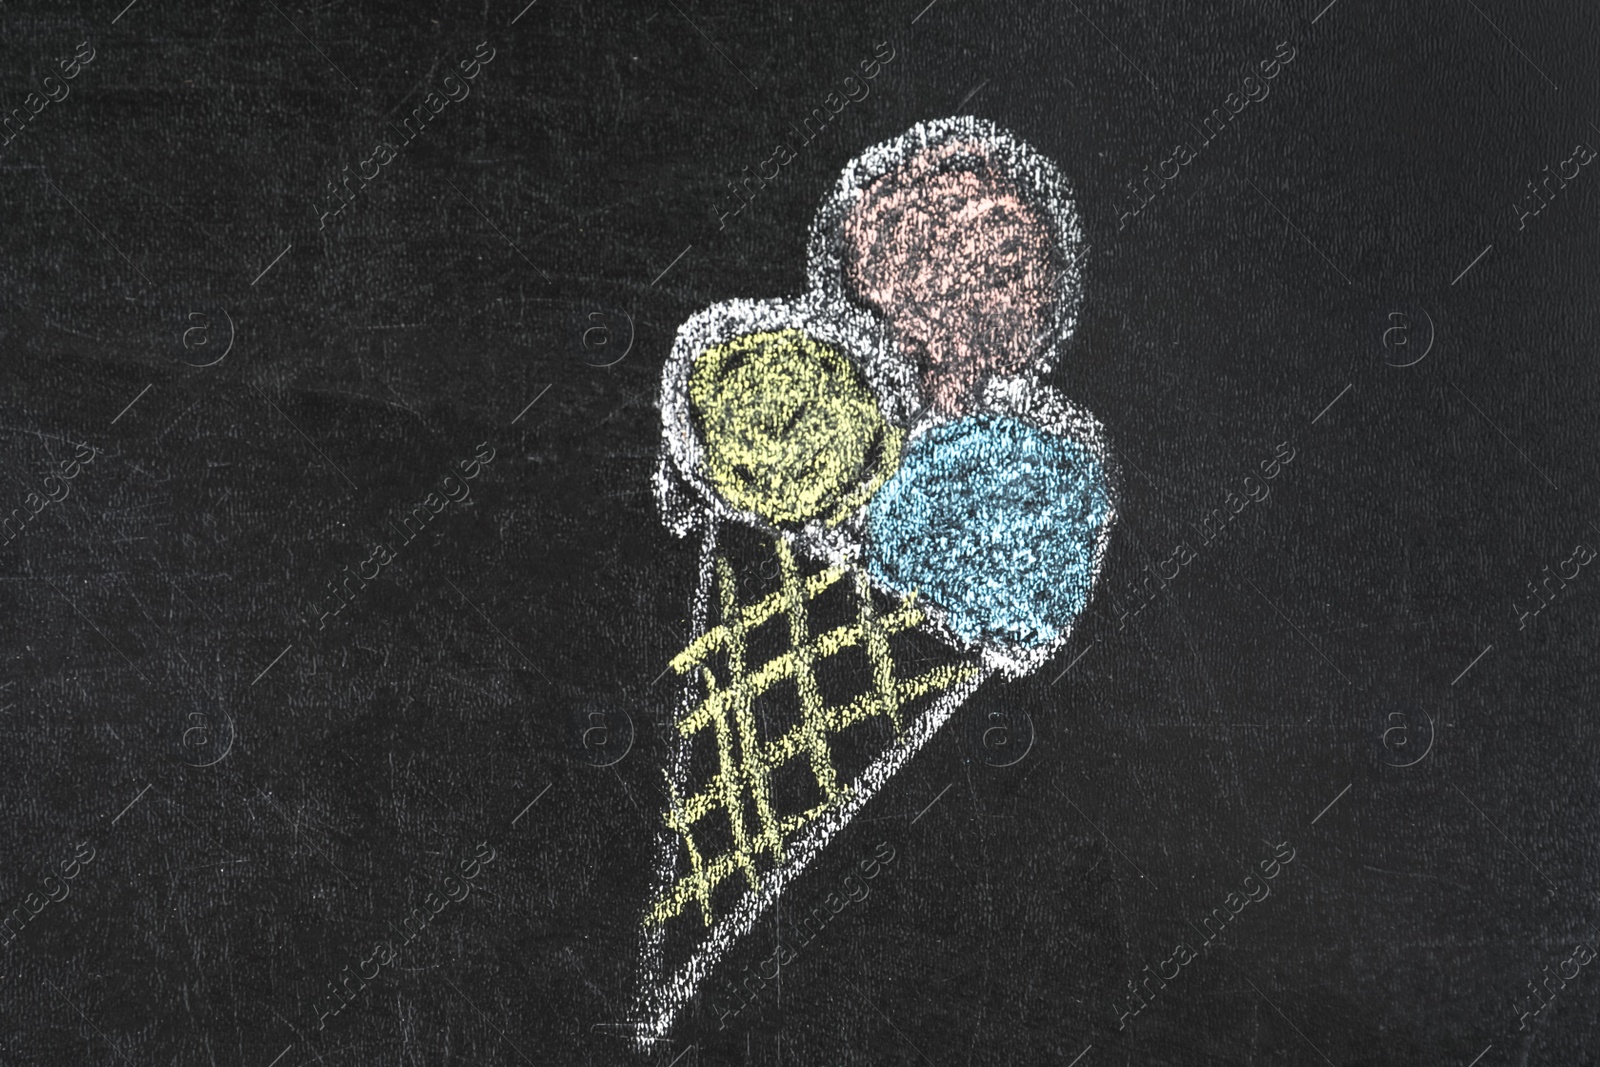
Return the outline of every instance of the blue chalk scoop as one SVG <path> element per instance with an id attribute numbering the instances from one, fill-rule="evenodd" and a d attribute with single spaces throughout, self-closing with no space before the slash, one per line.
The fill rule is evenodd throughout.
<path id="1" fill-rule="evenodd" d="M 1014 418 L 983 413 L 952 421 L 916 437 L 908 446 L 898 470 L 870 500 L 867 516 L 869 573 L 902 596 L 915 591 L 920 602 L 930 602 L 947 612 L 949 628 L 967 641 L 1039 646 L 1056 639 L 1086 606 L 1091 590 L 1096 539 L 1112 513 L 1111 488 L 1104 467 L 1089 447 L 1071 438 L 1053 435 Z"/>

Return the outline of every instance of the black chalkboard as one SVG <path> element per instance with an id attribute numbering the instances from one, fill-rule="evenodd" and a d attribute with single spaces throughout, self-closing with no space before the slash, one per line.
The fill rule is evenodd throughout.
<path id="1" fill-rule="evenodd" d="M 0 730 L 0 1060 L 8 1064 L 1162 1064 L 1580 1064 L 1596 1059 L 1594 646 L 1600 609 L 1594 434 L 1596 10 L 1589 4 L 1021 2 L 345 4 L 65 0 L 0 9 L 0 189 L 3 211 Z M 757 325 L 823 337 L 889 398 L 861 350 L 906 351 L 906 335 L 858 299 L 849 321 L 794 304 L 852 270 L 829 200 L 884 173 L 859 161 L 928 129 L 964 131 L 978 172 L 1071 194 L 1048 261 L 1075 301 L 1034 386 L 1098 426 L 1086 537 L 1115 509 L 1084 606 L 1038 657 L 1001 661 L 958 638 L 957 588 L 904 600 L 888 576 L 829 558 L 797 517 L 723 521 L 708 549 L 705 496 L 764 484 L 663 446 L 663 419 L 703 445 L 719 431 L 672 370 L 696 316 L 734 301 L 790 301 Z M 694 642 L 720 620 L 811 582 L 818 629 L 925 612 L 893 634 L 896 669 L 956 672 L 829 735 L 836 789 L 774 769 L 772 803 L 795 816 L 760 871 L 739 869 L 649 933 L 678 844 L 664 816 L 720 757 L 687 741 L 683 718 L 739 672 Z M 865 637 L 806 681 L 834 711 L 877 691 Z M 882 399 L 885 427 L 856 460 L 884 483 L 918 415 Z M 747 916 L 665 1004 L 652 987 L 732 913 Z M 863 776 L 937 705 L 944 717 L 865 791 Z M 785 621 L 747 635 L 752 665 L 797 647 Z M 800 697 L 746 708 L 769 741 Z M 796 860 L 821 803 L 836 824 Z M 748 824 L 703 848 L 733 856 Z"/>

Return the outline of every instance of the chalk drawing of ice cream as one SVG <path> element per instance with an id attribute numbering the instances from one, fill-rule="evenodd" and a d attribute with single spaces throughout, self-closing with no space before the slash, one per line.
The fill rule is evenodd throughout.
<path id="1" fill-rule="evenodd" d="M 1025 676 L 1060 651 L 1092 596 L 1115 518 L 1115 475 L 1100 423 L 1046 381 L 1071 336 L 1081 299 L 1082 235 L 1067 184 L 1055 165 L 1017 138 L 982 119 L 962 117 L 922 123 L 852 160 L 821 207 L 809 235 L 807 292 L 795 298 L 722 301 L 682 324 L 662 376 L 663 445 L 654 487 L 667 526 L 702 547 L 691 641 L 669 664 L 680 684 L 653 893 L 644 908 L 634 1038 L 641 1049 L 665 1038 L 698 990 L 724 1014 L 735 991 L 717 986 L 716 966 L 822 849 L 987 679 Z"/>

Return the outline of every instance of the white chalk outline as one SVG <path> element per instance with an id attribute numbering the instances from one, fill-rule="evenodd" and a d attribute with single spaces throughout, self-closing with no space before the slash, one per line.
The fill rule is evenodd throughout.
<path id="1" fill-rule="evenodd" d="M 687 384 L 692 361 L 709 347 L 758 330 L 798 329 L 837 347 L 860 368 L 877 395 L 884 419 L 915 437 L 950 419 L 917 411 L 916 382 L 882 317 L 852 302 L 845 286 L 842 258 L 842 221 L 872 183 L 924 150 L 952 141 L 979 141 L 990 159 L 1019 182 L 1031 201 L 1045 210 L 1053 225 L 1063 273 L 1055 313 L 1025 374 L 987 378 L 972 413 L 1007 414 L 1056 435 L 1071 437 L 1097 455 L 1112 485 L 1111 500 L 1097 535 L 1090 570 L 1090 595 L 1099 577 L 1116 513 L 1117 466 L 1098 420 L 1042 381 L 1073 331 L 1081 298 L 1081 266 L 1087 251 L 1067 183 L 1053 163 L 994 123 L 967 116 L 919 123 L 901 136 L 871 147 L 846 166 L 835 188 L 820 207 L 808 241 L 808 291 L 799 297 L 723 301 L 695 314 L 680 327 L 663 371 L 660 403 L 664 439 L 653 486 L 665 523 L 679 537 L 698 532 L 702 538 L 698 585 L 692 609 L 693 634 L 706 633 L 720 529 L 725 522 L 743 525 L 786 540 L 811 558 L 865 574 L 865 503 L 837 526 L 817 521 L 782 530 L 721 500 L 705 474 L 703 449 L 690 417 Z M 1061 649 L 1072 633 L 1071 623 L 1048 645 L 1030 647 L 966 642 L 951 631 L 939 606 L 921 600 L 925 629 L 956 649 L 980 652 L 980 670 L 936 699 L 893 746 L 879 755 L 850 786 L 842 804 L 808 827 L 786 851 L 786 863 L 763 876 L 760 889 L 747 890 L 732 910 L 718 919 L 684 964 L 669 973 L 663 958 L 664 924 L 644 926 L 633 1042 L 642 1051 L 664 1039 L 684 1006 L 730 948 L 851 819 L 989 677 L 997 673 L 1014 678 L 1031 672 Z M 664 829 L 658 837 L 657 883 L 663 892 L 673 884 L 681 835 Z M 688 776 L 689 743 L 681 736 L 673 746 L 666 773 L 669 797 Z M 679 718 L 694 707 L 700 683 L 691 677 L 681 689 Z"/>

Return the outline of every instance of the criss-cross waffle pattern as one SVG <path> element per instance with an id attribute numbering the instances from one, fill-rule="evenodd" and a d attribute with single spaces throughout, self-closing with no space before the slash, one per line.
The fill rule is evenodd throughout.
<path id="1" fill-rule="evenodd" d="M 787 543 L 775 540 L 779 588 L 746 604 L 738 603 L 739 582 L 725 556 L 715 561 L 721 623 L 700 636 L 672 660 L 671 667 L 682 676 L 699 672 L 703 695 L 676 723 L 684 744 L 693 744 L 697 735 L 710 729 L 714 735 L 716 771 L 702 789 L 684 796 L 684 784 L 668 780 L 667 826 L 683 839 L 689 869 L 667 886 L 651 908 L 646 922 L 662 925 L 696 901 L 708 928 L 713 922 L 712 893 L 727 878 L 740 873 L 752 891 L 759 888 L 762 875 L 785 862 L 785 850 L 798 833 L 847 799 L 852 785 L 840 782 L 829 740 L 853 726 L 879 716 L 889 722 L 897 739 L 906 727 L 906 706 L 924 694 L 950 688 L 978 671 L 971 663 L 942 664 L 908 679 L 898 679 L 888 637 L 918 625 L 924 617 L 908 595 L 892 610 L 880 614 L 865 575 L 837 566 L 803 575 Z M 848 702 L 828 704 L 818 683 L 818 668 L 827 660 L 852 647 L 862 649 L 871 668 L 868 689 Z M 774 803 L 773 779 L 789 763 L 803 761 L 822 799 L 806 810 L 785 814 Z M 774 737 L 758 729 L 756 702 L 784 681 L 792 681 L 799 705 L 797 722 Z M 820 596 L 842 581 L 853 595 L 855 620 L 833 628 L 815 625 L 811 612 Z M 787 648 L 763 662 L 750 664 L 750 634 L 781 614 L 787 626 Z M 732 850 L 707 855 L 706 838 L 727 835 L 714 821 L 723 819 L 732 833 Z M 711 664 L 725 658 L 727 682 L 719 683 Z"/>

